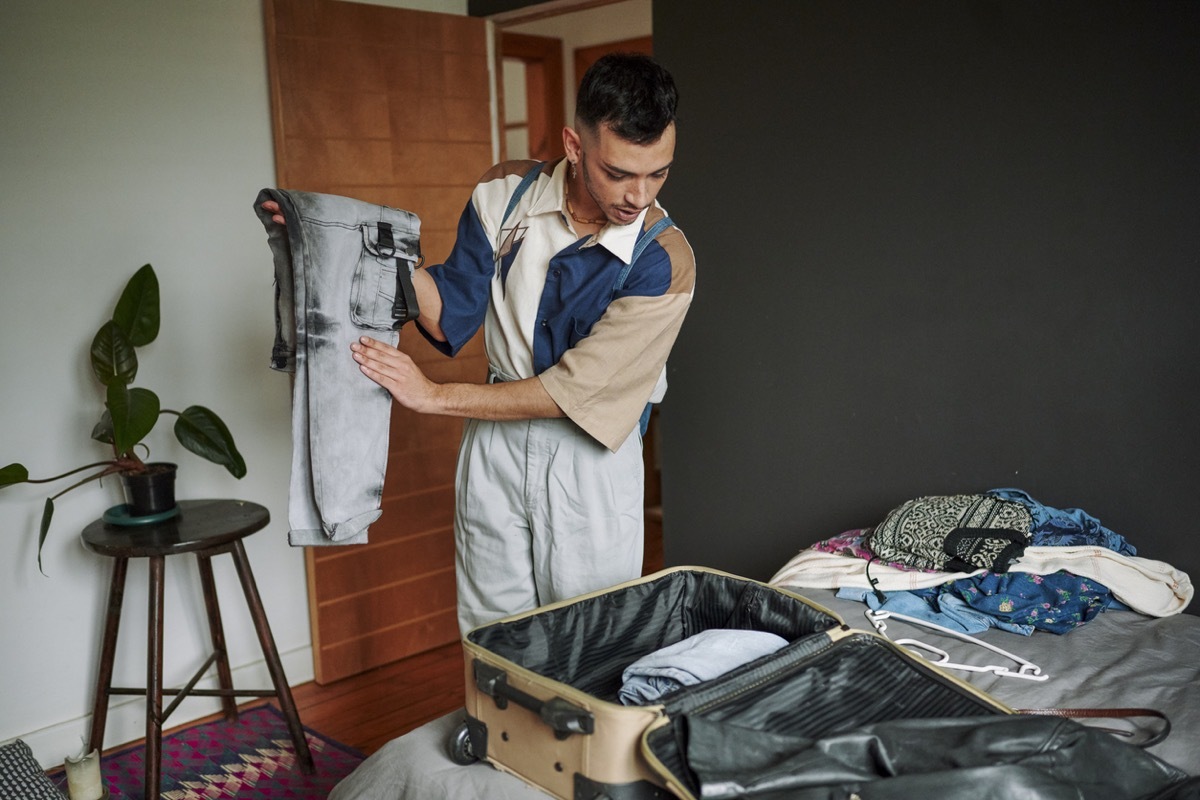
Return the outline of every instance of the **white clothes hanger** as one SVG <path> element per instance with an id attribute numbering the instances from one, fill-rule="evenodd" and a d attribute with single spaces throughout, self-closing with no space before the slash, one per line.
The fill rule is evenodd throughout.
<path id="1" fill-rule="evenodd" d="M 974 672 L 989 672 L 1001 677 L 1009 677 L 1037 681 L 1044 681 L 1051 677 L 1035 664 L 986 642 L 925 620 L 881 609 L 866 609 L 865 615 L 879 634 L 899 645 L 933 654 L 937 659 L 930 659 L 918 653 L 931 663 L 942 668 Z M 942 649 L 916 639 L 907 638 L 891 639 L 885 632 L 887 619 L 895 619 L 914 625 L 927 628 L 977 645 L 1010 659 L 1021 666 L 1015 671 L 1002 665 L 979 666 L 952 662 L 949 653 Z"/>

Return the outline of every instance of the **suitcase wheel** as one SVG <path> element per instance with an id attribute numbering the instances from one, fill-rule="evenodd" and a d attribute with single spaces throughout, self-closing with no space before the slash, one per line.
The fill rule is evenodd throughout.
<path id="1" fill-rule="evenodd" d="M 448 742 L 448 754 L 452 761 L 460 765 L 469 765 L 479 761 L 472 748 L 467 722 L 464 721 L 455 728 Z"/>

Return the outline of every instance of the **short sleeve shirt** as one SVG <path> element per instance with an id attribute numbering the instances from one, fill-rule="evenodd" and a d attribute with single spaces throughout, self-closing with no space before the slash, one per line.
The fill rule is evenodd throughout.
<path id="1" fill-rule="evenodd" d="M 657 203 L 627 226 L 607 225 L 594 235 L 578 236 L 565 210 L 564 187 L 567 162 L 562 159 L 544 164 L 506 220 L 503 216 L 520 181 L 538 162 L 505 162 L 491 169 L 477 185 L 459 223 L 456 243 L 447 262 L 428 269 L 438 286 L 443 305 L 440 325 L 448 341 L 431 343 L 452 356 L 484 325 L 486 350 L 491 368 L 504 378 L 517 379 L 537 377 L 564 413 L 597 440 L 614 451 L 630 433 L 659 384 L 667 358 L 692 299 L 695 269 L 692 251 L 681 231 L 671 224 L 649 241 L 618 289 L 618 280 L 632 258 L 638 237 L 666 215 Z"/>

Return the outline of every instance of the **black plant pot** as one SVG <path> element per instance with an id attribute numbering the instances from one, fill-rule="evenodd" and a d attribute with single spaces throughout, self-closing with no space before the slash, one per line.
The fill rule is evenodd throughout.
<path id="1" fill-rule="evenodd" d="M 148 516 L 163 513 L 174 509 L 176 505 L 175 492 L 176 464 L 165 462 L 151 462 L 146 465 L 146 471 L 141 473 L 122 473 L 121 478 L 130 516 L 135 517 Z"/>

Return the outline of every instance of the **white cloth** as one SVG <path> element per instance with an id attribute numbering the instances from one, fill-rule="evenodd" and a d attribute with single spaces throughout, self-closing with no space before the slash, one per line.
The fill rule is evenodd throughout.
<path id="1" fill-rule="evenodd" d="M 1163 617 L 1181 613 L 1192 599 L 1193 589 L 1189 576 L 1167 563 L 1139 557 L 1126 556 L 1105 548 L 1093 546 L 1065 547 L 1028 547 L 1008 571 L 1044 575 L 1064 571 L 1105 584 L 1116 598 L 1134 610 L 1150 616 Z M 771 578 L 770 584 L 784 588 L 871 588 L 867 577 L 867 560 L 807 548 L 797 554 Z M 882 591 L 904 591 L 934 587 L 950 581 L 981 575 L 985 570 L 963 573 L 903 570 L 873 561 L 870 565 L 870 576 Z"/>

